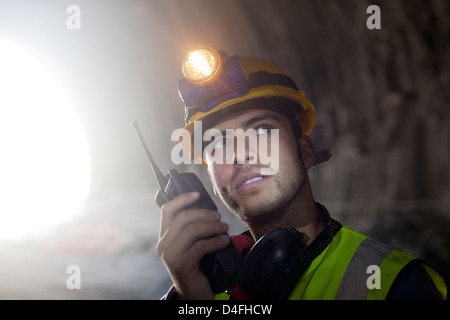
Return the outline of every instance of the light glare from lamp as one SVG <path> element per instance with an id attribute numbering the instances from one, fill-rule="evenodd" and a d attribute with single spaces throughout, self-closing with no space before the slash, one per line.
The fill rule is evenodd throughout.
<path id="1" fill-rule="evenodd" d="M 221 62 L 219 53 L 216 50 L 208 48 L 199 48 L 189 54 L 187 58 L 183 64 L 183 73 L 188 80 L 195 84 L 204 85 L 209 83 L 216 79 L 219 74 L 221 70 Z"/>

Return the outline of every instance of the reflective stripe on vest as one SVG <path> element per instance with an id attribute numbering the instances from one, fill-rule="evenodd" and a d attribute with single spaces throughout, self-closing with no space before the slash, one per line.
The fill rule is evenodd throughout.
<path id="1" fill-rule="evenodd" d="M 369 288 L 367 284 L 368 276 L 367 269 L 371 266 L 379 267 L 385 258 L 392 250 L 384 245 L 370 239 L 365 239 L 359 246 L 346 269 L 335 297 L 336 300 L 366 299 Z"/>
<path id="2" fill-rule="evenodd" d="M 330 244 L 313 262 L 299 280 L 288 299 L 312 299 L 317 300 L 348 299 L 385 299 L 393 282 L 401 269 L 415 258 L 410 255 L 391 248 L 347 227 L 343 226 L 337 233 Z M 378 290 L 376 287 L 369 289 L 368 280 L 373 274 L 367 270 L 371 266 L 378 266 L 380 273 L 375 279 L 380 281 Z"/>

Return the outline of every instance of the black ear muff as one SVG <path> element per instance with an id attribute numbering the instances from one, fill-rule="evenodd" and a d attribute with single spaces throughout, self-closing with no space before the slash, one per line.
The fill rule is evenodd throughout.
<path id="1" fill-rule="evenodd" d="M 241 284 L 242 288 L 246 295 L 252 299 L 283 299 L 288 291 L 304 271 L 303 268 L 299 268 L 299 259 L 305 248 L 303 241 L 303 235 L 295 229 L 277 229 L 272 231 L 263 237 L 253 246 L 246 259 L 242 276 Z"/>
<path id="2" fill-rule="evenodd" d="M 302 253 L 305 248 L 303 241 L 303 235 L 293 228 L 289 230 L 285 229 L 277 229 L 272 231 L 264 236 L 256 243 L 249 237 L 245 235 L 232 236 L 233 243 L 244 258 L 245 262 L 241 280 L 236 287 L 228 291 L 231 297 L 236 300 L 261 299 L 282 299 L 295 281 L 301 274 L 305 268 L 299 268 Z"/>

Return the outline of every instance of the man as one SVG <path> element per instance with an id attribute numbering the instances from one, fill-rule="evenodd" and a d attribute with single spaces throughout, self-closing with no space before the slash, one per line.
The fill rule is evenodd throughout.
<path id="1" fill-rule="evenodd" d="M 220 213 L 209 210 L 184 210 L 201 198 L 198 193 L 183 194 L 163 205 L 158 251 L 175 283 L 164 299 L 244 299 L 248 298 L 293 299 L 446 299 L 446 285 L 441 276 L 432 268 L 411 256 L 370 239 L 330 218 L 327 209 L 314 200 L 308 172 L 316 163 L 314 144 L 309 136 L 315 122 L 315 110 L 308 98 L 280 68 L 270 62 L 260 59 L 235 56 L 229 57 L 210 48 L 201 48 L 189 56 L 182 67 L 186 78 L 179 82 L 180 94 L 186 105 L 186 130 L 193 135 L 195 124 L 201 122 L 204 132 L 212 128 L 225 135 L 224 139 L 212 139 L 211 143 L 202 145 L 201 161 L 205 164 L 215 193 L 231 211 L 248 226 L 250 247 L 243 254 L 246 258 L 241 281 L 235 288 L 229 288 L 226 293 L 216 294 L 198 264 L 205 255 L 227 248 L 231 240 L 227 233 L 228 226 L 220 220 Z M 258 137 L 277 135 L 276 141 L 271 140 L 267 148 L 279 155 L 278 159 L 272 159 L 271 163 L 262 162 L 261 145 L 247 142 L 244 148 L 238 148 L 235 142 L 242 133 L 250 131 Z M 198 148 L 184 137 L 181 142 L 192 158 L 199 157 Z M 222 162 L 215 155 L 222 151 Z M 231 138 L 226 136 L 227 132 L 236 132 Z M 233 241 L 238 248 L 242 241 Z M 279 255 L 285 256 L 277 261 Z"/>

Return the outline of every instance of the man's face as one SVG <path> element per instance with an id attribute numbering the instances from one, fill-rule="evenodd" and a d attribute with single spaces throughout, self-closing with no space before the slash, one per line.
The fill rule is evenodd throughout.
<path id="1" fill-rule="evenodd" d="M 208 172 L 215 191 L 229 209 L 246 223 L 268 223 L 282 218 L 292 201 L 302 196 L 302 190 L 305 184 L 306 170 L 302 158 L 297 139 L 294 135 L 290 122 L 286 117 L 274 111 L 259 109 L 250 109 L 225 118 L 213 127 L 223 132 L 229 129 L 245 131 L 249 129 L 254 129 L 257 135 L 267 135 L 268 146 L 264 153 L 269 153 L 277 147 L 279 159 L 272 159 L 272 164 L 261 164 L 261 148 L 246 142 L 245 148 L 236 148 L 237 143 L 232 144 L 214 141 L 214 145 L 224 149 L 225 153 L 230 153 L 225 149 L 232 147 L 233 161 L 224 161 L 222 165 L 217 163 L 209 153 L 204 156 L 208 166 Z M 269 138 L 274 129 L 278 129 L 278 141 Z M 278 161 L 276 171 L 268 168 L 274 164 L 274 160 Z M 261 174 L 264 172 L 272 172 L 275 174 Z"/>

